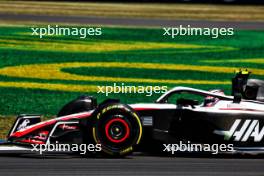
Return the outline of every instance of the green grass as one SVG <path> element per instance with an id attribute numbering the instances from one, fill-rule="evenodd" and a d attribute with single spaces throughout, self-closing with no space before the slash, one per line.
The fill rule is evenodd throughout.
<path id="1" fill-rule="evenodd" d="M 81 80 L 47 79 L 20 77 L 14 77 L 1 75 L 1 70 L 8 67 L 23 65 L 38 64 L 47 64 L 71 62 L 104 62 L 104 66 L 111 62 L 122 63 L 126 62 L 135 63 L 133 62 L 142 63 L 169 64 L 181 64 L 189 66 L 197 66 L 251 68 L 260 70 L 261 74 L 255 75 L 255 78 L 264 79 L 264 60 L 264 35 L 263 31 L 235 31 L 235 35 L 230 37 L 221 37 L 217 39 L 211 39 L 210 37 L 200 36 L 199 37 L 191 36 L 178 37 L 174 39 L 166 38 L 162 35 L 163 31 L 161 29 L 103 28 L 103 36 L 84 39 L 80 39 L 76 37 L 46 37 L 42 39 L 30 35 L 30 27 L 0 27 L 0 83 L 12 82 L 21 83 L 25 82 L 32 83 L 43 83 L 44 85 L 57 84 L 82 86 L 97 85 L 113 85 L 114 81 Z M 157 93 L 150 97 L 140 94 L 111 94 L 107 97 L 103 94 L 98 94 L 94 91 L 88 92 L 48 90 L 44 87 L 34 88 L 16 88 L 11 85 L 5 86 L 0 87 L 0 114 L 3 115 L 0 119 L 0 138 L 4 137 L 14 120 L 14 115 L 22 113 L 38 113 L 47 116 L 54 116 L 62 106 L 64 104 L 80 95 L 85 94 L 96 96 L 100 102 L 107 98 L 118 98 L 124 103 L 147 102 L 152 102 L 161 95 Z M 229 73 L 222 71 L 215 73 L 205 70 L 178 70 L 177 68 L 173 70 L 160 69 L 159 67 L 150 69 L 146 68 L 127 68 L 123 67 L 119 68 L 113 67 L 107 68 L 99 65 L 95 67 L 62 68 L 62 72 L 82 76 L 101 76 L 144 79 L 171 80 L 184 80 L 188 79 L 197 80 L 220 81 L 229 81 L 233 75 L 232 70 Z M 143 46 L 151 43 L 166 44 L 180 44 L 201 45 L 207 47 L 214 47 L 214 49 L 174 48 L 131 49 L 116 49 L 112 51 L 104 51 L 96 52 L 77 49 L 78 51 L 72 52 L 71 49 L 64 51 L 57 47 L 50 49 L 44 49 L 48 43 L 55 41 L 67 47 L 69 43 L 87 46 L 95 45 L 99 47 L 103 43 L 115 43 L 117 42 L 122 44 L 139 42 Z M 180 86 L 189 86 L 204 89 L 213 89 L 217 88 L 224 89 L 228 95 L 230 92 L 230 85 L 222 84 L 213 85 L 199 84 L 189 84 L 153 83 L 143 82 L 145 83 L 126 82 L 126 85 L 157 85 L 161 86 L 166 85 L 169 87 Z M 27 45 L 19 43 L 19 41 L 37 43 L 38 46 L 33 49 Z M 232 50 L 220 50 L 219 48 L 228 47 L 235 48 Z M 243 62 L 244 59 L 253 61 L 251 62 Z"/>

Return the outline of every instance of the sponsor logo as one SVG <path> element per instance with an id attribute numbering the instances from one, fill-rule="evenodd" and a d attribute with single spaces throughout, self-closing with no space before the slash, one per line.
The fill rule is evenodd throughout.
<path id="1" fill-rule="evenodd" d="M 247 119 L 243 121 L 242 119 L 237 119 L 228 131 L 215 130 L 214 133 L 216 134 L 223 135 L 225 140 L 230 140 L 233 136 L 234 140 L 235 141 L 247 142 L 250 138 L 253 138 L 254 142 L 259 142 L 263 139 L 264 135 L 264 127 L 263 125 L 261 129 L 260 125 L 259 120 L 255 120 Z"/>
<path id="2" fill-rule="evenodd" d="M 29 119 L 25 119 L 18 127 L 17 129 L 18 131 L 26 128 L 27 126 L 30 122 L 30 120 Z"/>

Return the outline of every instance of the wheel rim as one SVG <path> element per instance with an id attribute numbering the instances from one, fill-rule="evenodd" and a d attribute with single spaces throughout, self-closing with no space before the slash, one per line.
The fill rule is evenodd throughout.
<path id="1" fill-rule="evenodd" d="M 105 128 L 105 133 L 108 140 L 114 143 L 121 143 L 125 141 L 129 137 L 130 133 L 130 129 L 128 124 L 124 119 L 118 118 L 113 118 L 115 119 L 111 119 L 108 123 L 107 121 Z"/>

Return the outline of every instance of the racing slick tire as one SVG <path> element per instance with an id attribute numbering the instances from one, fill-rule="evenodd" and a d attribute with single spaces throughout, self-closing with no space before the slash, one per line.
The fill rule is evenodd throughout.
<path id="1" fill-rule="evenodd" d="M 142 125 L 139 117 L 135 111 L 127 105 L 116 103 L 104 105 L 101 107 L 99 107 L 95 115 L 96 120 L 92 129 L 93 138 L 96 143 L 101 145 L 103 153 L 109 156 L 113 156 L 118 157 L 125 156 L 133 152 L 134 147 L 139 144 L 141 139 L 142 133 Z"/>

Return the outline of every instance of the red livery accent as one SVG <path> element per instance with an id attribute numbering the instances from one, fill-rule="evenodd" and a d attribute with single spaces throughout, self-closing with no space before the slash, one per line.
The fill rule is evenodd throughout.
<path id="1" fill-rule="evenodd" d="M 17 142 L 25 143 L 34 144 L 45 144 L 45 142 L 38 140 L 31 139 L 33 140 L 29 139 L 26 139 L 22 140 L 18 140 Z"/>
<path id="2" fill-rule="evenodd" d="M 112 142 L 116 143 L 120 143 L 126 140 L 128 137 L 130 133 L 130 130 L 128 125 L 126 121 L 120 118 L 116 118 L 111 120 L 106 124 L 105 130 L 107 138 Z M 118 122 L 122 124 L 125 128 L 125 135 L 120 139 L 114 139 L 109 133 L 110 124 L 111 126 L 114 122 L 115 123 Z"/>
<path id="3" fill-rule="evenodd" d="M 38 123 L 31 126 L 29 126 L 22 130 L 16 132 L 10 135 L 12 136 L 9 137 L 20 137 L 28 134 L 32 132 L 47 126 L 54 125 L 56 122 L 61 121 L 66 121 L 75 119 L 79 119 L 89 117 L 91 114 L 91 112 L 84 112 L 86 113 L 76 114 L 70 115 L 53 119 L 43 122 Z"/>

